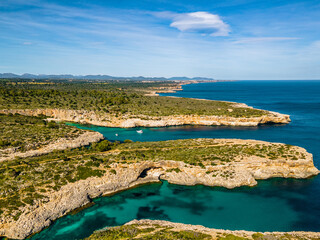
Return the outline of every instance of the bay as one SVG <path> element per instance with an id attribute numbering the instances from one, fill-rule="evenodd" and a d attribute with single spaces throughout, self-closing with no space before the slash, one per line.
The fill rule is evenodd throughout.
<path id="1" fill-rule="evenodd" d="M 208 227 L 234 230 L 238 229 L 258 231 L 320 231 L 320 177 L 300 180 L 294 179 L 274 179 L 259 181 L 258 186 L 252 188 L 246 187 L 231 190 L 201 186 L 179 186 L 166 183 L 147 185 L 125 191 L 112 196 L 95 199 L 95 205 L 84 210 L 74 215 L 69 215 L 57 220 L 53 225 L 31 238 L 32 239 L 80 239 L 88 236 L 95 230 L 108 226 L 119 225 L 134 219 L 146 218 L 155 219 L 161 219 L 191 224 L 200 224 Z M 303 147 L 313 154 L 316 167 L 320 168 L 320 81 L 238 81 L 230 82 L 205 83 L 184 85 L 182 91 L 161 95 L 241 102 L 257 108 L 280 112 L 291 115 L 292 123 L 285 125 L 269 125 L 254 127 L 184 126 L 157 128 L 136 128 L 130 129 L 110 128 L 86 125 L 72 124 L 80 128 L 93 130 L 101 132 L 108 140 L 156 141 L 174 139 L 199 138 L 232 138 L 253 139 L 286 143 Z M 143 130 L 142 134 L 136 130 Z"/>

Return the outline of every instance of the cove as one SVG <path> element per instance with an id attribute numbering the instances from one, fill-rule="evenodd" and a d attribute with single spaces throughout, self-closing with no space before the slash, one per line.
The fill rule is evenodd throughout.
<path id="1" fill-rule="evenodd" d="M 69 215 L 57 220 L 54 224 L 30 239 L 80 239 L 89 235 L 95 230 L 108 226 L 120 225 L 136 218 L 142 218 L 161 219 L 192 224 L 199 224 L 209 227 L 234 230 L 239 229 L 258 231 L 320 231 L 320 176 L 309 179 L 302 180 L 288 179 L 274 179 L 259 181 L 258 186 L 252 188 L 244 187 L 232 190 L 199 186 L 192 187 L 173 185 L 167 183 L 146 185 L 119 193 L 113 196 L 94 199 L 95 205 L 84 210 L 74 215 Z M 157 128 L 136 128 L 130 129 L 110 128 L 86 125 L 72 124 L 84 129 L 89 129 L 100 132 L 109 140 L 156 141 L 174 139 L 199 138 L 233 138 L 252 139 L 286 143 L 303 147 L 313 154 L 315 166 L 320 168 L 320 81 L 240 81 L 236 82 L 227 82 L 192 84 L 183 86 L 183 90 L 173 94 L 161 94 L 176 96 L 242 102 L 254 107 L 274 111 L 291 115 L 292 123 L 285 125 L 269 125 L 247 128 L 212 126 L 208 127 L 184 126 Z M 142 134 L 136 133 L 139 129 L 143 130 Z"/>
<path id="2" fill-rule="evenodd" d="M 314 224 L 317 216 L 310 214 L 312 209 L 305 211 L 303 194 L 308 188 L 312 180 L 274 179 L 265 181 L 260 181 L 258 186 L 253 188 L 245 187 L 232 190 L 202 186 L 184 186 L 169 184 L 165 182 L 145 185 L 119 193 L 109 197 L 98 198 L 93 201 L 96 204 L 73 215 L 68 215 L 57 220 L 53 225 L 31 238 L 32 240 L 41 239 L 80 239 L 88 236 L 95 230 L 108 226 L 117 226 L 134 219 L 158 219 L 191 224 L 199 224 L 209 227 L 221 229 L 243 229 L 257 231 L 272 231 L 315 230 L 319 229 L 319 225 Z"/>

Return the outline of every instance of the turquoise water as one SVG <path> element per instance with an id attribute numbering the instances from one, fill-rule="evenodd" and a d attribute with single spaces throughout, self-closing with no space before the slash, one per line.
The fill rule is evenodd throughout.
<path id="1" fill-rule="evenodd" d="M 291 201 L 300 202 L 303 198 L 304 189 L 310 185 L 311 180 L 287 180 L 274 179 L 266 181 L 261 181 L 257 187 L 252 188 L 244 187 L 234 190 L 226 190 L 222 188 L 216 188 L 201 186 L 182 186 L 165 183 L 161 184 L 152 184 L 129 190 L 122 192 L 110 197 L 99 198 L 94 200 L 95 205 L 84 210 L 74 215 L 68 215 L 58 220 L 49 228 L 32 238 L 33 239 L 80 239 L 89 235 L 95 230 L 108 226 L 117 226 L 134 219 L 159 219 L 194 224 L 200 224 L 209 227 L 228 229 L 244 229 L 260 231 L 273 231 L 278 230 L 285 231 L 289 231 L 293 228 L 297 230 L 302 228 L 301 221 L 307 220 L 304 215 L 294 210 L 295 206 L 292 205 Z M 291 188 L 287 188 L 289 184 Z"/>
<path id="2" fill-rule="evenodd" d="M 320 180 L 318 176 L 310 179 L 301 180 L 287 179 L 274 179 L 262 181 L 254 188 L 245 187 L 232 190 L 199 186 L 192 187 L 173 185 L 167 183 L 147 185 L 120 193 L 110 197 L 105 197 L 93 200 L 96 204 L 74 215 L 68 215 L 58 220 L 49 228 L 36 235 L 31 239 L 80 239 L 89 235 L 95 230 L 108 226 L 118 225 L 137 218 L 165 219 L 170 221 L 204 225 L 208 227 L 228 229 L 240 229 L 260 231 L 291 231 L 295 230 L 320 231 Z M 310 152 L 314 154 L 314 161 L 316 166 L 320 167 L 320 81 L 240 81 L 238 82 L 208 83 L 187 85 L 183 86 L 184 90 L 170 95 L 185 97 L 192 97 L 243 102 L 255 107 L 291 114 L 292 123 L 285 125 L 271 125 L 245 128 L 229 127 L 205 127 L 185 126 L 179 127 L 123 129 L 78 125 L 82 128 L 102 132 L 107 139 L 114 140 L 154 141 L 172 139 L 207 137 L 218 138 L 232 138 L 255 139 L 292 144 L 304 147 Z M 137 129 L 143 129 L 143 134 L 136 133 Z"/>

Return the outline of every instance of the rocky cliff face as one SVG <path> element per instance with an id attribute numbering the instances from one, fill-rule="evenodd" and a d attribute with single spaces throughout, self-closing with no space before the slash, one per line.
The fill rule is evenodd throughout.
<path id="1" fill-rule="evenodd" d="M 104 139 L 104 137 L 101 133 L 95 132 L 91 132 L 87 131 L 76 138 L 74 139 L 68 139 L 62 138 L 55 142 L 47 145 L 35 150 L 31 150 L 26 152 L 16 152 L 14 151 L 8 154 L 7 153 L 5 157 L 0 157 L 0 162 L 3 161 L 12 159 L 16 157 L 27 157 L 36 156 L 44 154 L 46 154 L 55 150 L 63 150 L 69 148 L 77 148 L 83 146 L 89 145 L 90 143 L 97 142 L 103 139 Z"/>
<path id="2" fill-rule="evenodd" d="M 111 173 L 108 169 L 102 178 L 93 177 L 63 186 L 59 191 L 48 194 L 49 200 L 46 202 L 37 201 L 34 205 L 26 207 L 17 221 L 5 218 L 0 218 L 0 236 L 4 236 L 16 239 L 22 239 L 47 227 L 55 220 L 71 211 L 90 203 L 91 199 L 97 197 L 113 193 L 136 186 L 140 184 L 159 181 L 163 179 L 175 184 L 188 185 L 202 184 L 209 186 L 220 186 L 228 188 L 233 188 L 241 186 L 253 186 L 257 184 L 256 179 L 265 179 L 273 177 L 298 178 L 306 178 L 320 173 L 313 165 L 312 155 L 305 150 L 297 147 L 306 156 L 302 159 L 292 160 L 273 160 L 262 158 L 257 156 L 248 158 L 244 158 L 225 164 L 201 167 L 188 165 L 183 162 L 173 161 L 159 161 L 155 162 L 147 161 L 129 164 L 124 164 L 114 163 L 110 166 L 116 171 L 116 174 Z"/>
<path id="3" fill-rule="evenodd" d="M 148 127 L 156 127 L 182 125 L 219 125 L 242 126 L 257 126 L 261 124 L 272 123 L 290 123 L 290 116 L 274 112 L 267 112 L 269 114 L 258 117 L 247 117 L 249 118 L 241 117 L 237 118 L 233 117 L 215 116 L 184 115 L 166 116 L 160 116 L 156 117 L 148 116 L 141 116 L 137 117 L 131 116 L 127 116 L 117 117 L 109 115 L 105 113 L 96 113 L 91 111 L 81 110 L 48 109 L 37 109 L 33 110 L 29 109 L 13 109 L 11 110 L 0 110 L 0 113 L 8 114 L 9 113 L 15 114 L 16 113 L 31 116 L 36 116 L 41 114 L 47 116 L 52 120 L 63 121 L 67 121 L 91 124 L 100 126 L 115 127 L 124 127 L 124 128 L 141 126 Z"/>

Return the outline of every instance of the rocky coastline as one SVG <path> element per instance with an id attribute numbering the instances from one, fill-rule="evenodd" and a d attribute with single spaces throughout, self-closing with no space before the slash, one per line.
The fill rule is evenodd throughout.
<path id="1" fill-rule="evenodd" d="M 177 223 L 161 220 L 155 220 L 144 219 L 140 220 L 134 220 L 127 223 L 121 227 L 113 227 L 100 230 L 95 233 L 101 233 L 114 230 L 119 232 L 120 231 L 126 232 L 128 230 L 130 231 L 130 227 L 139 230 L 143 230 L 137 234 L 140 239 L 144 237 L 150 237 L 160 232 L 164 233 L 177 233 L 182 232 L 189 233 L 193 238 L 191 239 L 198 239 L 199 234 L 203 234 L 202 235 L 201 239 L 239 239 L 243 240 L 270 239 L 301 239 L 312 240 L 320 238 L 320 232 L 306 232 L 302 231 L 286 232 L 258 232 L 239 230 L 225 230 L 209 228 L 199 225 L 193 225 L 187 224 Z M 103 235 L 100 239 L 104 239 Z M 86 239 L 92 239 L 90 237 Z M 129 229 L 126 229 L 127 226 Z"/>
<path id="2" fill-rule="evenodd" d="M 188 80 L 186 81 L 177 81 L 170 86 L 159 87 L 155 87 L 148 90 L 148 93 L 145 94 L 145 96 L 159 96 L 160 93 L 176 93 L 177 91 L 181 91 L 183 90 L 182 86 L 185 85 L 203 83 L 207 83 L 222 82 L 226 82 L 235 81 L 233 80 Z"/>
<path id="3" fill-rule="evenodd" d="M 160 127 L 184 125 L 210 125 L 241 126 L 256 126 L 269 123 L 286 124 L 291 121 L 289 115 L 282 114 L 275 112 L 266 112 L 268 114 L 257 117 L 233 117 L 221 116 L 185 115 L 163 116 L 131 116 L 125 115 L 118 117 L 104 113 L 97 113 L 92 111 L 80 110 L 52 109 L 13 109 L 7 110 L 0 110 L 1 114 L 15 114 L 17 113 L 22 115 L 33 116 L 43 115 L 47 116 L 49 120 L 74 122 L 86 124 L 90 124 L 99 126 L 127 128 L 136 127 Z M 242 103 L 240 107 L 249 107 Z"/>
<path id="4" fill-rule="evenodd" d="M 24 152 L 20 152 L 13 149 L 11 149 L 7 150 L 7 152 L 5 156 L 0 156 L 0 162 L 16 158 L 17 157 L 23 158 L 42 155 L 51 152 L 55 150 L 62 150 L 70 148 L 77 148 L 83 146 L 89 145 L 89 144 L 94 142 L 98 142 L 103 139 L 104 139 L 104 137 L 101 133 L 97 132 L 89 131 L 87 131 L 74 139 L 67 139 L 63 138 L 59 139 L 55 142 L 51 143 L 40 148 L 35 150 L 31 150 Z"/>
<path id="5" fill-rule="evenodd" d="M 109 168 L 102 177 L 92 177 L 62 186 L 60 190 L 48 193 L 48 199 L 44 203 L 40 200 L 31 205 L 25 206 L 23 212 L 17 220 L 9 218 L 0 218 L 0 236 L 17 239 L 23 239 L 49 226 L 54 220 L 90 203 L 93 198 L 110 194 L 137 186 L 141 184 L 166 180 L 170 183 L 184 185 L 194 185 L 201 184 L 209 186 L 217 186 L 229 188 L 233 188 L 243 186 L 253 186 L 257 184 L 257 179 L 266 179 L 274 177 L 295 178 L 307 178 L 318 174 L 319 170 L 314 166 L 312 154 L 308 153 L 305 149 L 299 147 L 295 147 L 296 150 L 303 154 L 304 158 L 293 160 L 273 159 L 263 158 L 256 156 L 245 158 L 240 158 L 235 161 L 223 164 L 213 166 L 209 165 L 203 167 L 190 165 L 179 161 L 144 161 L 130 164 L 120 163 L 113 163 L 109 166 L 115 171 L 112 173 Z M 256 142 L 253 140 L 237 140 L 244 142 Z M 255 141 L 261 144 L 267 142 Z M 111 152 L 105 154 L 116 154 Z"/>

